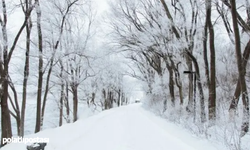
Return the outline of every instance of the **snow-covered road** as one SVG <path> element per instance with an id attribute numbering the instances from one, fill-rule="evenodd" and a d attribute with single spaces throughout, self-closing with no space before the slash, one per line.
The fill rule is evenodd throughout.
<path id="1" fill-rule="evenodd" d="M 205 140 L 201 140 L 184 129 L 161 118 L 143 109 L 140 104 L 131 105 L 117 108 L 102 112 L 100 114 L 84 119 L 80 120 L 73 124 L 68 124 L 59 128 L 47 130 L 34 135 L 28 136 L 29 137 L 45 137 L 50 139 L 49 143 L 45 148 L 45 150 L 217 150 L 212 144 Z M 24 144 L 11 144 L 4 147 L 3 150 L 18 150 L 24 150 L 26 149 Z"/>

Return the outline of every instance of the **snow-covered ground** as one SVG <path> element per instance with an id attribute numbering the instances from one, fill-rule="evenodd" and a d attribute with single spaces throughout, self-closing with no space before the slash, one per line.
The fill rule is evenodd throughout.
<path id="1" fill-rule="evenodd" d="M 219 143 L 209 141 L 205 139 L 201 139 L 192 134 L 188 131 L 177 125 L 169 122 L 144 109 L 141 104 L 131 104 L 131 105 L 120 107 L 105 111 L 91 117 L 83 119 L 71 124 L 67 124 L 55 129 L 48 129 L 36 134 L 30 135 L 25 137 L 34 137 L 49 138 L 49 142 L 45 149 L 46 150 L 226 150 L 226 148 Z M 26 150 L 26 144 L 16 144 L 9 144 L 2 148 L 2 150 Z"/>

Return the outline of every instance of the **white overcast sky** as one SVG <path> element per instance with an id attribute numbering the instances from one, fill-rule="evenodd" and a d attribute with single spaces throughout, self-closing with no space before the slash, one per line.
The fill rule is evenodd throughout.
<path id="1" fill-rule="evenodd" d="M 98 12 L 101 12 L 107 9 L 108 7 L 107 0 L 93 0 L 94 2 L 95 3 L 96 3 L 98 8 Z"/>

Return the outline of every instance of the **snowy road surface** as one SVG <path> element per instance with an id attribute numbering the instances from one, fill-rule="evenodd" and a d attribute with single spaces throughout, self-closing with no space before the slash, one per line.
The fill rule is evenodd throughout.
<path id="1" fill-rule="evenodd" d="M 75 123 L 65 125 L 59 128 L 46 130 L 34 135 L 27 136 L 29 137 L 45 137 L 50 139 L 50 141 L 44 150 L 215 150 L 219 147 L 215 148 L 212 144 L 205 140 L 201 140 L 193 135 L 189 132 L 174 124 L 170 123 L 163 119 L 143 109 L 140 104 L 131 105 L 117 108 L 102 112 L 100 114 L 84 119 L 80 120 Z M 26 148 L 24 144 L 9 144 L 2 149 L 5 150 L 25 150 Z"/>

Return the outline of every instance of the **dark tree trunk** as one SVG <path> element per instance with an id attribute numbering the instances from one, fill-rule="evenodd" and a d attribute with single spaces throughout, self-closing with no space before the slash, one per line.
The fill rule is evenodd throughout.
<path id="1" fill-rule="evenodd" d="M 180 105 L 184 104 L 183 103 L 183 98 L 182 87 L 182 83 L 180 77 L 179 68 L 178 70 L 180 62 L 175 65 L 173 60 L 171 59 L 170 58 L 172 68 L 174 68 L 175 82 L 179 90 Z"/>
<path id="2" fill-rule="evenodd" d="M 121 102 L 121 106 L 124 105 L 125 101 L 126 103 L 126 98 L 124 93 L 122 91 Z"/>
<path id="3" fill-rule="evenodd" d="M 63 122 L 63 106 L 64 96 L 65 98 L 64 93 L 64 83 L 61 83 L 61 92 L 60 96 L 59 109 L 59 126 L 62 126 Z"/>
<path id="4" fill-rule="evenodd" d="M 177 86 L 179 90 L 180 105 L 183 105 L 183 96 L 182 85 L 180 77 L 180 74 L 177 66 L 175 73 L 175 81 Z"/>
<path id="5" fill-rule="evenodd" d="M 20 129 L 21 122 L 21 118 L 19 105 L 18 100 L 18 95 L 14 85 L 13 82 L 12 83 L 10 76 L 8 82 L 9 83 L 9 87 L 10 87 L 13 93 L 14 97 L 14 103 L 9 93 L 8 94 L 9 99 L 16 114 L 14 115 L 13 113 L 13 115 L 16 120 L 17 128 L 17 133 L 19 137 L 20 135 L 21 130 L 20 132 L 21 127 Z"/>
<path id="6" fill-rule="evenodd" d="M 110 109 L 111 108 L 111 104 L 112 102 L 111 101 L 112 97 L 112 93 L 109 89 L 108 93 L 107 100 L 106 104 L 107 102 L 107 109 Z"/>
<path id="7" fill-rule="evenodd" d="M 238 79 L 235 91 L 234 96 L 231 102 L 229 110 L 230 112 L 235 113 L 239 100 L 239 98 L 241 94 L 240 79 L 239 77 Z M 246 72 L 247 63 L 250 55 L 250 40 L 249 40 L 245 48 L 243 55 L 243 61 L 242 66 L 244 70 L 244 76 Z"/>
<path id="8" fill-rule="evenodd" d="M 175 86 L 174 79 L 174 73 L 175 65 L 174 67 L 172 63 L 171 65 L 171 56 L 164 55 L 163 58 L 164 60 L 169 73 L 169 85 L 168 83 L 169 88 L 169 92 L 171 100 L 171 106 L 174 107 L 175 105 L 175 93 L 174 84 Z M 162 95 L 164 96 L 164 102 L 163 100 L 164 106 L 163 111 L 164 113 L 167 109 L 167 99 L 166 94 Z M 164 93 L 165 88 L 163 86 L 164 86 L 163 84 L 163 80 L 160 82 L 162 82 L 162 89 Z M 160 75 L 159 73 L 160 78 L 163 79 L 163 75 L 162 70 Z"/>
<path id="9" fill-rule="evenodd" d="M 2 132 L 1 137 L 1 146 L 3 143 L 3 138 L 11 138 L 12 136 L 11 122 L 9 109 L 8 104 L 8 87 L 9 83 L 8 78 L 8 72 L 9 68 L 8 63 L 9 63 L 8 54 L 8 42 L 6 24 L 7 26 L 7 10 L 5 0 L 2 0 L 2 4 L 3 18 L 4 19 L 1 25 L 2 25 L 3 46 L 3 54 L 0 54 L 2 57 L 0 58 L 1 62 L 0 66 L 1 70 L 1 75 L 0 79 L 1 83 L 1 94 L 0 92 L 1 100 L 1 128 Z M 3 62 L 2 60 L 3 57 Z"/>
<path id="10" fill-rule="evenodd" d="M 117 104 L 119 108 L 121 104 L 121 89 L 118 90 L 118 93 Z"/>
<path id="11" fill-rule="evenodd" d="M 91 100 L 92 104 L 96 106 L 95 101 L 96 94 L 93 92 L 92 93 Z"/>
<path id="12" fill-rule="evenodd" d="M 114 104 L 114 92 L 111 91 L 110 94 L 110 103 L 111 101 L 110 105 L 110 109 L 113 108 Z"/>
<path id="13" fill-rule="evenodd" d="M 37 11 L 36 9 L 37 15 L 37 21 L 38 39 L 39 57 L 38 75 L 38 81 L 37 98 L 37 105 L 36 120 L 35 133 L 39 132 L 41 128 L 41 106 L 42 96 L 43 78 L 43 55 L 42 57 L 43 51 L 43 41 L 42 37 L 41 20 L 41 12 L 40 7 L 39 0 L 35 0 L 37 1 Z"/>
<path id="14" fill-rule="evenodd" d="M 0 92 L 1 102 L 1 122 L 2 128 L 1 126 L 2 132 L 1 143 L 3 142 L 3 138 L 8 138 L 12 136 L 11 124 L 10 115 L 10 111 L 8 107 L 8 98 L 9 92 L 8 94 L 9 74 L 9 63 L 11 59 L 13 53 L 20 36 L 27 23 L 29 17 L 31 13 L 32 9 L 29 9 L 29 10 L 25 16 L 25 19 L 16 36 L 15 37 L 12 45 L 8 53 L 8 38 L 6 26 L 7 24 L 7 10 L 5 0 L 2 0 L 2 8 L 3 20 L 1 19 L 2 32 L 3 42 L 3 54 L 0 54 L 1 58 L 0 59 L 0 65 L 1 77 L 0 79 L 2 87 Z M 19 120 L 20 118 L 16 119 Z M 17 125 L 20 126 L 20 125 L 21 124 Z"/>
<path id="15" fill-rule="evenodd" d="M 60 95 L 59 108 L 59 126 L 62 126 L 63 122 L 63 104 L 65 97 L 64 91 L 65 85 L 63 79 L 63 72 L 64 68 L 62 63 L 63 62 L 59 61 L 61 66 L 60 73 L 59 78 L 60 76 L 61 84 L 61 91 Z"/>
<path id="16" fill-rule="evenodd" d="M 67 123 L 70 123 L 70 113 L 69 100 L 69 86 L 67 81 L 66 84 L 66 92 L 65 103 L 66 111 L 67 119 Z"/>
<path id="17" fill-rule="evenodd" d="M 26 107 L 27 89 L 27 84 L 29 76 L 29 64 L 30 46 L 30 40 L 32 25 L 31 17 L 29 17 L 29 20 L 27 24 L 26 25 L 26 45 L 25 62 L 24 71 L 23 88 L 22 98 L 21 115 L 20 133 L 20 136 L 24 136 L 24 132 L 25 114 Z M 29 10 L 31 6 L 31 0 L 26 0 L 26 2 L 25 6 L 26 10 L 25 15 L 27 15 L 28 8 Z"/>
<path id="18" fill-rule="evenodd" d="M 12 136 L 11 122 L 9 110 L 8 103 L 8 70 L 7 72 L 8 66 L 5 65 L 5 66 L 2 78 L 3 77 L 4 77 L 2 85 L 1 102 L 1 125 L 2 133 L 1 144 L 3 144 L 3 138 L 11 138 Z"/>
<path id="19" fill-rule="evenodd" d="M 209 32 L 209 36 L 210 54 L 210 75 L 209 92 L 209 117 L 210 123 L 214 124 L 214 122 L 216 119 L 216 72 L 215 55 L 214 38 L 214 31 L 211 19 L 211 6 L 212 8 L 211 0 L 207 0 L 206 3 L 206 7 L 207 15 L 206 22 L 208 25 Z"/>
<path id="20" fill-rule="evenodd" d="M 78 89 L 77 85 L 72 85 L 73 99 L 73 122 L 77 121 L 78 117 L 77 115 L 78 109 Z"/>
<path id="21" fill-rule="evenodd" d="M 102 91 L 104 102 L 104 110 L 108 109 L 108 107 L 107 100 L 108 102 L 107 98 L 106 91 L 104 88 Z"/>
<path id="22" fill-rule="evenodd" d="M 194 112 L 193 108 L 194 104 L 193 97 L 194 96 L 193 93 L 193 84 L 194 80 L 193 79 L 193 75 L 191 74 L 188 75 L 189 80 L 188 85 L 188 91 L 189 89 L 188 94 L 188 106 L 186 108 L 187 112 Z M 186 56 L 186 61 L 188 68 L 189 71 L 192 71 L 193 69 L 192 63 L 192 59 L 188 56 Z M 190 50 L 189 48 L 189 52 L 192 54 L 191 48 Z"/>
<path id="23" fill-rule="evenodd" d="M 48 94 L 49 90 L 50 77 L 52 72 L 54 59 L 55 52 L 53 52 L 53 54 L 51 58 L 48 72 L 46 79 L 46 82 L 44 94 L 42 106 L 41 117 L 41 128 L 43 127 L 44 117 L 46 105 L 47 99 Z"/>
<path id="24" fill-rule="evenodd" d="M 203 56 L 205 67 L 205 73 L 206 79 L 207 85 L 206 83 L 207 87 L 209 87 L 210 83 L 209 70 L 209 66 L 207 52 L 207 45 L 208 31 L 207 32 L 208 28 L 208 19 L 206 19 L 204 29 L 203 45 Z"/>
<path id="25" fill-rule="evenodd" d="M 3 55 L 4 61 L 4 69 L 2 73 L 1 72 L 2 83 L 1 100 L 1 124 L 2 134 L 2 138 L 10 138 L 12 137 L 12 131 L 11 126 L 10 111 L 8 105 L 8 91 L 9 83 L 8 78 L 9 80 L 8 73 L 8 56 L 7 51 L 8 47 L 6 44 L 4 47 L 4 57 Z M 7 36 L 6 34 L 6 38 L 5 41 L 7 41 Z M 3 141 L 1 141 L 1 144 L 3 144 Z M 2 32 L 4 33 L 8 34 L 6 33 L 8 32 Z M 0 139 L 2 140 L 4 139 Z"/>
<path id="26" fill-rule="evenodd" d="M 171 104 L 173 108 L 175 105 L 175 94 L 174 90 L 175 92 L 174 85 L 174 75 L 173 68 L 172 67 L 168 67 L 169 75 L 169 89 L 171 100 Z"/>
<path id="27" fill-rule="evenodd" d="M 245 72 L 242 64 L 242 60 L 241 47 L 239 30 L 237 20 L 237 16 L 236 5 L 235 0 L 230 0 L 232 9 L 231 9 L 233 24 L 234 31 L 235 37 L 235 46 L 237 61 L 239 75 L 240 83 L 243 105 L 244 105 L 243 112 L 243 120 L 241 130 L 241 136 L 243 136 L 248 132 L 249 128 L 249 100 L 248 95 L 245 78 Z"/>
<path id="28" fill-rule="evenodd" d="M 188 51 L 186 51 L 186 53 L 192 60 L 193 61 L 196 75 L 197 82 L 198 88 L 200 99 L 201 115 L 200 113 L 201 118 L 201 122 L 204 123 L 206 120 L 205 106 L 205 102 L 203 90 L 202 85 L 200 78 L 200 73 L 198 63 L 195 57 Z"/>

